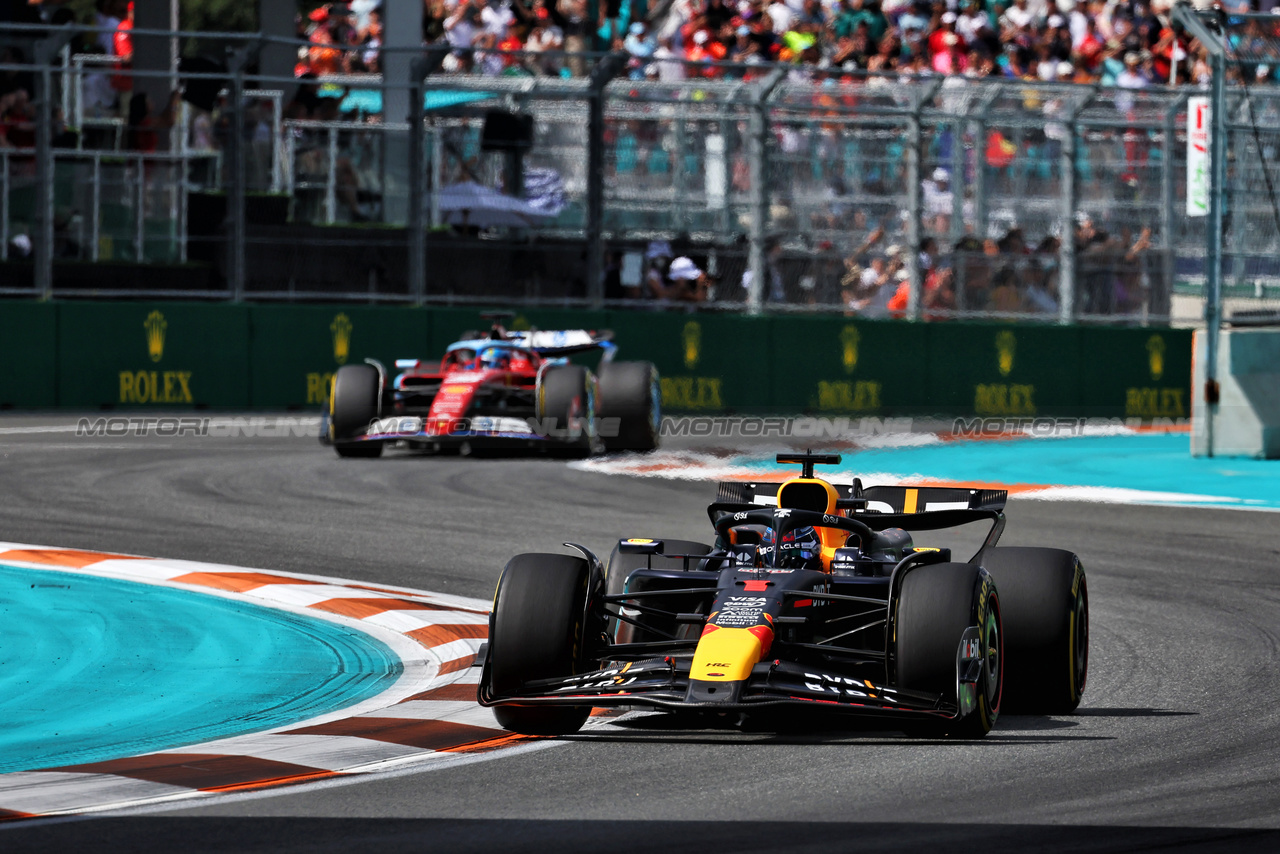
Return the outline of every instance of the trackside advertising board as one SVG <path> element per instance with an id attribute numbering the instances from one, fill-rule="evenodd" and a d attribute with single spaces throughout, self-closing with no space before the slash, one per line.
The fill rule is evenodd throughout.
<path id="1" fill-rule="evenodd" d="M 1158 418 L 1182 419 L 1191 416 L 1190 364 L 1191 360 L 1191 337 L 1186 331 L 1155 328 L 1118 329 L 1086 328 L 1081 330 L 1082 356 L 1080 368 L 1081 384 L 1081 403 L 1087 414 L 1093 411 L 1117 412 L 1122 417 L 1148 420 Z"/>
<path id="2" fill-rule="evenodd" d="M 0 303 L 0 408 L 54 406 L 57 402 L 57 314 L 54 304 L 29 302 Z"/>
<path id="3" fill-rule="evenodd" d="M 764 414 L 771 411 L 770 399 L 775 368 L 774 324 L 770 319 L 683 313 L 614 312 L 610 323 L 620 348 L 618 359 L 652 361 L 660 373 L 663 409 L 667 411 L 706 414 L 736 412 Z"/>
<path id="4" fill-rule="evenodd" d="M 619 359 L 652 361 L 659 370 L 666 413 L 873 416 L 928 415 L 1002 417 L 1066 416 L 1179 419 L 1190 415 L 1191 331 L 1157 327 L 1120 329 L 986 323 L 871 321 L 829 315 L 756 317 L 680 311 L 516 310 L 508 328 L 613 330 Z M 317 407 L 326 399 L 332 377 L 341 366 L 376 357 L 393 373 L 396 358 L 417 358 L 433 364 L 463 332 L 488 330 L 480 309 L 331 305 L 246 305 L 169 302 L 67 302 L 43 304 L 17 301 L 0 303 L 0 407 L 300 409 Z M 574 360 L 595 366 L 597 355 Z"/>
<path id="5" fill-rule="evenodd" d="M 251 338 L 250 351 L 250 398 L 253 406 L 267 408 L 297 408 L 318 406 L 327 400 L 332 377 L 342 365 L 362 363 L 365 358 L 379 359 L 391 373 L 397 358 L 427 358 L 434 354 L 428 344 L 429 318 L 428 310 L 398 307 L 258 305 L 250 307 Z"/>
<path id="6" fill-rule="evenodd" d="M 240 408 L 249 406 L 249 307 L 241 305 L 170 302 L 76 302 L 57 305 L 58 405 L 78 408 L 161 407 L 174 408 L 205 407 Z"/>
<path id="7" fill-rule="evenodd" d="M 907 324 L 885 321 L 856 321 L 851 318 L 779 318 L 773 321 L 773 372 L 770 405 L 778 410 L 826 415 L 856 415 L 877 416 L 905 411 L 924 404 L 922 391 L 928 368 L 928 328 L 922 324 Z"/>
<path id="8" fill-rule="evenodd" d="M 1081 412 L 1081 371 L 1080 328 L 1032 325 L 936 323 L 928 325 L 928 360 L 926 394 L 920 403 L 939 413 L 961 413 L 993 417 L 1017 417 L 1081 415 L 1095 414 Z"/>

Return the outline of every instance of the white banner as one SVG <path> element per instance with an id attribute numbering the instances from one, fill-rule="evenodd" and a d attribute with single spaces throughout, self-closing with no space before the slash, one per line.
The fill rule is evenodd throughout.
<path id="1" fill-rule="evenodd" d="M 1210 107 L 1208 97 L 1196 96 L 1187 99 L 1187 159 L 1186 212 L 1188 216 L 1207 216 L 1209 208 L 1210 178 Z"/>

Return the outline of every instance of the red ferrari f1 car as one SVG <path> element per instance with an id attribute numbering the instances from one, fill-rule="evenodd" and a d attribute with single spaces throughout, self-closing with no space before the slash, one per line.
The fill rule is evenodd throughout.
<path id="1" fill-rule="evenodd" d="M 715 535 L 712 544 L 649 538 L 622 539 L 605 565 L 583 546 L 567 543 L 578 555 L 522 554 L 507 563 L 497 587 L 478 696 L 505 728 L 528 734 L 565 734 L 579 729 L 593 707 L 641 707 L 711 713 L 718 719 L 797 708 L 896 719 L 906 731 L 965 737 L 983 737 L 1006 709 L 1041 715 L 1074 711 L 1085 687 L 1088 652 L 1088 602 L 1084 570 L 1075 553 L 1051 548 L 997 547 L 1005 523 L 1003 490 L 834 484 L 813 476 L 813 465 L 839 463 L 839 455 L 778 455 L 779 463 L 802 463 L 802 474 L 781 484 L 724 483 L 708 511 Z M 991 525 L 975 556 L 955 561 L 948 547 L 915 545 L 915 537 L 971 523 Z"/>
<path id="2" fill-rule="evenodd" d="M 495 447 L 540 449 L 584 456 L 598 449 L 648 451 L 658 446 L 661 419 L 659 375 L 651 362 L 614 362 L 617 349 L 609 333 L 574 330 L 517 332 L 505 330 L 501 321 L 510 315 L 491 314 L 494 324 L 488 334 L 470 333 L 448 347 L 439 364 L 412 359 L 396 360 L 397 375 L 390 379 L 384 366 L 372 359 L 363 364 L 342 366 L 335 375 L 322 437 L 343 457 L 377 457 L 389 443 L 401 443 L 424 450 Z M 601 356 L 597 372 L 569 361 L 570 356 L 595 352 Z"/>

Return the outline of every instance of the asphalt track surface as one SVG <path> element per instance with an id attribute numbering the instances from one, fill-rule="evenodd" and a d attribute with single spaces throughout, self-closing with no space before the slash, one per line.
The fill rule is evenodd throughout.
<path id="1" fill-rule="evenodd" d="M 912 741 L 897 734 L 811 726 L 786 734 L 695 727 L 663 716 L 644 716 L 552 746 L 437 770 L 216 800 L 205 806 L 71 820 L 12 823 L 0 830 L 0 851 L 406 851 L 870 851 L 939 848 L 985 851 L 1280 851 L 1280 515 L 1262 512 L 1012 501 L 1005 545 L 1050 545 L 1077 550 L 1089 574 L 1092 633 L 1090 679 L 1081 710 L 1069 717 L 1003 717 L 989 738 L 972 742 Z M 344 461 L 307 439 L 94 438 L 0 432 L 0 539 L 317 573 L 488 598 L 503 563 L 515 552 L 549 550 L 570 539 L 603 552 L 621 535 L 702 538 L 712 485 L 611 477 L 576 471 L 551 460 L 391 457 Z M 0 428 L 52 422 L 9 415 Z"/>

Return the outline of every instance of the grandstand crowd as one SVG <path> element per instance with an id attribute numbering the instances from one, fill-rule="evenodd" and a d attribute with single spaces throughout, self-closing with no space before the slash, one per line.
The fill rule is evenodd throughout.
<path id="1" fill-rule="evenodd" d="M 495 74 L 529 72 L 582 76 L 590 64 L 577 53 L 618 49 L 631 55 L 629 75 L 669 80 L 695 76 L 744 75 L 750 65 L 779 62 L 840 71 L 1011 77 L 1140 88 L 1155 84 L 1206 83 L 1210 73 L 1205 49 L 1171 23 L 1171 0 L 667 0 L 652 6 L 644 0 L 424 0 L 423 43 L 445 42 L 456 49 L 445 70 Z M 316 8 L 300 24 L 304 36 L 316 46 L 300 62 L 300 71 L 376 70 L 381 31 L 376 0 L 354 0 L 350 5 L 330 4 Z M 1280 65 L 1253 69 L 1258 79 L 1280 80 Z M 1269 33 L 1253 24 L 1245 38 L 1266 38 L 1280 31 L 1279 17 Z M 1274 0 L 1239 4 L 1239 11 L 1269 10 Z"/>
<path id="2" fill-rule="evenodd" d="M 790 64 L 794 79 L 823 75 L 860 83 L 868 72 L 1063 81 L 1136 89 L 1167 84 L 1205 85 L 1210 73 L 1205 49 L 1172 25 L 1170 0 L 423 0 L 422 41 L 452 46 L 444 71 L 454 73 L 584 76 L 600 51 L 629 53 L 627 76 L 671 82 L 718 76 L 750 77 L 765 64 Z M 847 176 L 820 126 L 805 140 L 783 126 L 781 152 L 789 156 L 796 188 L 822 185 L 833 200 L 831 222 L 810 224 L 833 239 L 817 247 L 823 260 L 793 270 L 777 244 L 769 250 L 763 290 L 767 301 L 841 303 L 850 314 L 900 317 L 908 294 L 902 222 L 878 230 L 838 213 L 855 177 L 875 196 L 889 198 L 865 169 Z M 1057 250 L 1066 229 L 1027 237 L 1012 219 L 997 229 L 950 229 L 953 202 L 947 169 L 939 167 L 922 183 L 926 235 L 917 252 L 927 315 L 942 316 L 955 309 L 1010 313 L 1057 312 Z M 382 0 L 317 5 L 298 15 L 299 48 L 295 73 L 303 82 L 282 109 L 284 120 L 329 124 L 351 116 L 342 103 L 349 89 L 319 85 L 325 75 L 381 72 Z M 84 77 L 86 111 L 123 118 L 125 149 L 154 152 L 160 131 L 171 127 L 183 94 L 175 92 L 167 104 L 128 97 L 132 4 L 125 0 L 96 0 L 91 23 L 103 29 L 77 47 L 116 62 Z M 1141 307 L 1150 229 L 1109 221 L 1110 232 L 1085 217 L 1073 228 L 1086 313 L 1125 313 Z M 647 251 L 641 279 L 623 283 L 618 253 L 616 297 L 688 302 L 741 299 L 749 281 L 738 272 L 705 273 L 706 258 Z M 615 128 L 613 180 L 639 181 L 671 170 L 668 130 L 633 121 Z M 31 73 L 0 72 L 0 147 L 29 148 L 35 142 Z M 344 130 L 334 178 L 339 221 L 377 219 L 377 196 L 364 181 Z M 188 147 L 194 151 L 217 150 L 228 133 L 226 110 L 211 97 L 206 103 L 189 97 Z M 293 128 L 298 173 L 323 175 L 329 156 L 323 130 Z M 72 9 L 61 3 L 0 0 L 4 20 L 67 20 Z M 1040 181 L 1051 183 L 1056 169 L 1051 124 L 1026 152 L 1029 169 L 1044 161 Z M 1238 30 L 1237 49 L 1248 49 L 1250 40 L 1280 39 L 1280 15 Z M 255 141 L 270 135 L 270 113 L 265 101 L 246 112 L 246 134 Z M 1122 147 L 1126 164 L 1144 161 L 1138 134 L 1104 131 Z M 1012 153 L 984 151 L 993 183 L 1014 171 Z M 1250 81 L 1280 80 L 1279 63 L 1246 66 Z M 1133 197 L 1142 187 L 1132 167 L 1119 176 L 1123 191 Z M 1255 0 L 1237 10 L 1280 12 L 1280 0 Z M 840 236 L 869 235 L 854 251 Z M 738 187 L 744 159 L 731 163 L 734 188 Z M 826 166 L 806 169 L 806 151 Z M 4 58 L 10 65 L 23 59 L 6 46 Z"/>

